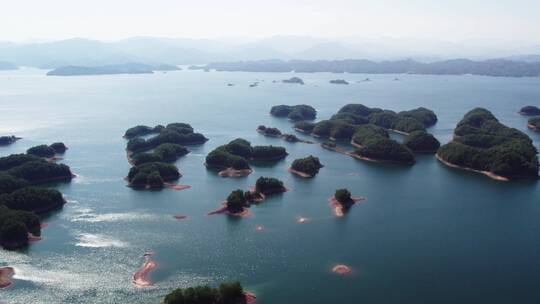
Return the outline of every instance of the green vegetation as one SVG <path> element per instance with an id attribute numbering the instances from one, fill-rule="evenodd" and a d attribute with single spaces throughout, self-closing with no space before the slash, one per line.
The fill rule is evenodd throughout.
<path id="1" fill-rule="evenodd" d="M 31 186 L 40 183 L 63 180 L 70 180 L 73 176 L 68 166 L 49 162 L 38 156 L 27 154 L 15 154 L 0 158 L 0 245 L 5 248 L 13 249 L 28 245 L 28 231 L 38 236 L 40 232 L 40 218 L 34 213 L 42 213 L 50 211 L 61 206 L 65 203 L 61 193 L 56 190 Z M 32 150 L 37 152 L 42 148 Z"/>
<path id="2" fill-rule="evenodd" d="M 206 158 L 206 166 L 222 169 L 231 168 L 238 170 L 249 169 L 250 167 L 247 160 L 279 160 L 285 158 L 287 155 L 285 148 L 273 146 L 256 146 L 252 147 L 250 142 L 240 138 L 232 141 L 225 145 L 219 146 L 208 154 Z"/>
<path id="3" fill-rule="evenodd" d="M 440 146 L 440 142 L 431 134 L 424 131 L 414 131 L 406 137 L 404 142 L 405 146 L 414 152 L 427 153 L 436 153 Z"/>
<path id="4" fill-rule="evenodd" d="M 18 137 L 11 135 L 13 136 L 0 136 L 0 146 L 4 146 L 9 145 L 13 143 L 19 139 Z"/>
<path id="5" fill-rule="evenodd" d="M 45 145 L 40 145 L 32 147 L 27 150 L 27 154 L 32 155 L 39 157 L 51 158 L 52 157 L 56 154 L 60 154 L 64 153 L 67 149 L 67 148 L 64 143 L 60 142 L 56 142 L 58 143 L 54 143 L 49 146 Z"/>
<path id="6" fill-rule="evenodd" d="M 283 184 L 283 182 L 275 178 L 263 177 L 261 177 L 257 179 L 255 187 L 256 192 L 262 193 L 266 195 L 270 194 L 283 192 L 286 190 Z"/>
<path id="7" fill-rule="evenodd" d="M 540 117 L 529 118 L 528 123 L 529 127 L 536 131 L 540 131 Z"/>
<path id="8" fill-rule="evenodd" d="M 238 281 L 233 283 L 223 283 L 217 288 L 213 288 L 206 286 L 197 286 L 184 289 L 180 288 L 173 291 L 165 296 L 163 304 L 246 304 L 246 299 L 245 294 L 241 285 Z"/>
<path id="9" fill-rule="evenodd" d="M 351 194 L 349 190 L 344 188 L 345 189 L 339 189 L 335 191 L 335 193 L 334 197 L 344 208 L 348 208 L 354 204 L 354 200 L 352 199 Z"/>
<path id="10" fill-rule="evenodd" d="M 311 122 L 304 121 L 300 121 L 300 122 L 295 123 L 294 128 L 302 131 L 307 133 L 311 133 L 313 130 L 315 126 L 315 124 Z"/>
<path id="11" fill-rule="evenodd" d="M 55 154 L 55 150 L 52 148 L 46 145 L 39 145 L 28 149 L 27 152 L 27 154 L 34 155 L 40 157 L 44 157 L 49 158 L 54 156 Z"/>
<path id="12" fill-rule="evenodd" d="M 181 145 L 187 145 L 200 144 L 209 140 L 199 133 L 194 133 L 194 129 L 189 124 L 183 123 L 172 123 L 164 127 L 159 125 L 153 128 L 142 126 L 138 126 L 131 128 L 126 131 L 125 137 L 130 139 L 127 144 L 127 150 L 135 153 L 142 152 L 154 149 L 163 144 L 167 143 Z M 148 135 L 146 134 L 157 133 L 157 135 L 148 139 L 140 138 L 141 134 Z"/>
<path id="13" fill-rule="evenodd" d="M 309 157 L 294 160 L 291 166 L 291 168 L 295 170 L 300 172 L 305 173 L 311 176 L 315 176 L 319 171 L 319 169 L 323 167 L 318 158 L 310 155 Z"/>
<path id="14" fill-rule="evenodd" d="M 67 149 L 67 148 L 64 143 L 60 142 L 58 142 L 51 144 L 49 147 L 53 149 L 55 153 L 59 154 L 63 154 Z"/>
<path id="15" fill-rule="evenodd" d="M 389 138 L 388 132 L 384 129 L 375 125 L 369 124 L 363 125 L 358 127 L 352 139 L 353 142 L 360 145 L 365 145 L 370 139 L 377 138 Z"/>
<path id="16" fill-rule="evenodd" d="M 436 115 L 433 111 L 423 107 L 419 107 L 419 108 L 408 111 L 403 111 L 398 113 L 398 115 L 405 117 L 409 117 L 415 119 L 423 124 L 424 124 L 425 127 L 429 127 L 435 125 L 438 120 Z"/>
<path id="17" fill-rule="evenodd" d="M 519 113 L 523 115 L 530 116 L 535 116 L 540 115 L 540 108 L 539 108 L 535 106 L 525 106 L 520 109 Z"/>
<path id="18" fill-rule="evenodd" d="M 282 138 L 287 141 L 290 142 L 297 142 L 301 140 L 296 136 L 297 135 L 292 134 L 282 134 Z"/>
<path id="19" fill-rule="evenodd" d="M 386 138 L 380 137 L 377 137 L 366 140 L 362 146 L 353 153 L 360 156 L 375 160 L 407 164 L 414 164 L 415 160 L 414 156 L 411 151 L 402 144 L 394 140 Z"/>
<path id="20" fill-rule="evenodd" d="M 131 186 L 135 188 L 146 188 L 147 186 L 151 188 L 163 188 L 163 182 L 168 182 L 176 180 L 180 178 L 180 174 L 176 166 L 169 164 L 161 162 L 149 162 L 151 163 L 146 163 L 132 167 L 130 170 L 127 178 Z"/>
<path id="21" fill-rule="evenodd" d="M 437 153 L 439 157 L 448 162 L 459 166 L 482 171 L 487 171 L 508 178 L 538 178 L 538 162 L 537 151 L 529 137 L 517 129 L 510 128 L 500 123 L 488 110 L 481 108 L 476 108 L 467 113 L 454 130 L 455 136 L 454 140 L 440 148 Z"/>
<path id="22" fill-rule="evenodd" d="M 30 211 L 38 213 L 43 213 L 59 207 L 65 203 L 64 199 L 59 191 L 52 189 L 32 187 L 26 187 L 13 191 L 13 192 L 0 195 L 0 204 L 14 210 L 19 210 Z"/>
<path id="23" fill-rule="evenodd" d="M 249 203 L 247 201 L 244 191 L 240 189 L 239 189 L 232 191 L 229 195 L 226 200 L 226 204 L 227 210 L 228 211 L 232 213 L 238 213 L 243 212 L 244 208 L 249 207 Z"/>
<path id="24" fill-rule="evenodd" d="M 312 120 L 316 118 L 316 110 L 312 107 L 308 105 L 296 105 L 292 106 L 284 105 L 278 105 L 271 108 L 270 114 L 277 117 L 286 117 L 294 121 Z"/>
<path id="25" fill-rule="evenodd" d="M 270 136 L 278 137 L 282 134 L 280 130 L 276 128 L 270 128 L 263 125 L 261 125 L 256 129 L 260 132 L 265 135 Z"/>
<path id="26" fill-rule="evenodd" d="M 134 165 L 140 165 L 145 163 L 154 162 L 174 162 L 179 158 L 189 153 L 189 150 L 182 146 L 177 144 L 171 144 L 167 143 L 165 144 L 161 144 L 150 153 L 146 152 L 137 153 L 132 156 L 132 158 Z"/>

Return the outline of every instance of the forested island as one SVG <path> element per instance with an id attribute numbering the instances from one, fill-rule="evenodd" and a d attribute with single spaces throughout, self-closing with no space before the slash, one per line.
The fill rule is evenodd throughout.
<path id="1" fill-rule="evenodd" d="M 20 139 L 20 138 L 13 135 L 9 136 L 0 136 L 0 146 L 5 146 L 10 145 L 14 143 L 18 140 Z"/>
<path id="2" fill-rule="evenodd" d="M 177 66 L 160 64 L 161 65 L 151 65 L 136 63 L 127 63 L 125 64 L 108 65 L 98 66 L 68 66 L 58 67 L 50 71 L 45 75 L 50 76 L 70 76 L 93 75 L 103 75 L 126 74 L 151 74 L 155 71 L 168 71 L 181 70 Z"/>
<path id="3" fill-rule="evenodd" d="M 353 198 L 350 191 L 345 188 L 335 190 L 334 197 L 330 198 L 330 202 L 334 210 L 335 215 L 338 217 L 343 217 L 355 203 L 365 199 L 363 198 Z"/>
<path id="4" fill-rule="evenodd" d="M 482 108 L 475 108 L 466 114 L 454 130 L 454 139 L 449 143 L 440 147 L 437 153 L 438 158 L 447 165 L 482 173 L 495 179 L 506 180 L 520 178 L 538 178 L 538 162 L 537 151 L 529 137 L 521 131 L 506 126 L 499 122 L 495 116 L 487 110 Z"/>
<path id="5" fill-rule="evenodd" d="M 407 111 L 396 112 L 377 108 L 370 108 L 360 104 L 348 104 L 343 107 L 328 120 L 324 120 L 314 123 L 303 121 L 295 123 L 294 128 L 298 131 L 322 138 L 328 138 L 333 141 L 347 141 L 358 148 L 355 152 L 350 153 L 331 145 L 326 144 L 322 146 L 362 160 L 389 162 L 404 164 L 414 164 L 415 158 L 412 152 L 427 152 L 434 153 L 440 144 L 432 135 L 426 132 L 426 128 L 434 125 L 438 119 L 434 112 L 422 107 Z M 406 136 L 405 145 L 390 138 L 387 129 Z"/>
<path id="6" fill-rule="evenodd" d="M 265 196 L 284 192 L 288 190 L 284 186 L 283 182 L 278 179 L 269 177 L 261 177 L 257 179 L 256 184 L 254 189 L 256 193 L 260 193 L 265 195 Z"/>
<path id="7" fill-rule="evenodd" d="M 163 304 L 250 304 L 254 302 L 255 297 L 252 293 L 245 292 L 239 282 L 235 282 L 231 283 L 221 283 L 218 288 L 214 288 L 206 286 L 200 286 L 185 288 L 186 289 L 179 288 L 166 295 L 163 301 Z"/>
<path id="8" fill-rule="evenodd" d="M 320 162 L 318 158 L 311 155 L 307 157 L 294 160 L 290 168 L 289 167 L 289 172 L 305 178 L 310 178 L 315 176 L 323 166 Z"/>
<path id="9" fill-rule="evenodd" d="M 295 105 L 291 106 L 287 105 L 278 105 L 272 107 L 270 111 L 270 115 L 277 117 L 286 117 L 293 121 L 297 121 L 312 120 L 316 119 L 317 112 L 314 108 L 308 105 Z"/>
<path id="10" fill-rule="evenodd" d="M 220 62 L 207 64 L 204 68 L 220 71 L 272 72 L 278 72 L 287 73 L 291 72 L 302 73 L 328 72 L 337 73 L 395 74 L 415 74 L 438 75 L 464 75 L 468 74 L 490 76 L 515 77 L 535 77 L 540 76 L 540 63 L 536 62 L 526 62 L 501 59 L 496 59 L 481 61 L 476 61 L 465 59 L 457 59 L 426 63 L 410 60 L 385 61 L 377 62 L 368 60 L 354 59 L 348 59 L 344 60 L 319 60 L 315 61 L 305 60 L 292 60 L 288 61 L 276 60 L 243 61 L 237 62 Z"/>
<path id="11" fill-rule="evenodd" d="M 0 158 L 0 246 L 9 249 L 19 248 L 27 245 L 30 239 L 40 235 L 41 231 L 40 219 L 36 214 L 45 213 L 60 207 L 65 203 L 62 194 L 56 190 L 47 188 L 37 187 L 39 184 L 57 181 L 70 181 L 73 176 L 69 167 L 63 164 L 57 164 L 31 154 L 15 154 Z"/>
<path id="12" fill-rule="evenodd" d="M 350 83 L 343 79 L 337 79 L 335 80 L 330 80 L 329 83 L 332 84 L 336 84 L 347 85 Z"/>
<path id="13" fill-rule="evenodd" d="M 176 165 L 170 164 L 190 152 L 183 145 L 201 144 L 207 141 L 206 137 L 199 133 L 195 133 L 193 127 L 186 123 L 171 123 L 166 126 L 158 125 L 154 127 L 140 125 L 127 129 L 123 137 L 129 140 L 126 148 L 128 156 L 128 160 L 133 166 L 130 170 L 126 178 L 130 186 L 136 189 L 152 189 L 157 190 L 169 186 L 174 189 L 181 190 L 189 188 L 189 186 L 181 186 L 169 184 L 172 182 L 178 180 L 181 176 Z M 156 135 L 148 139 L 141 138 L 145 136 L 153 134 Z"/>
<path id="14" fill-rule="evenodd" d="M 293 77 L 289 79 L 285 79 L 281 81 L 284 83 L 297 84 L 303 85 L 305 84 L 303 80 L 301 78 L 297 77 Z"/>
<path id="15" fill-rule="evenodd" d="M 300 139 L 296 135 L 292 134 L 288 134 L 282 133 L 279 129 L 275 128 L 267 127 L 263 125 L 259 125 L 256 131 L 266 136 L 280 138 L 288 142 L 294 143 L 296 142 L 300 142 L 307 143 L 311 144 L 312 142 Z"/>
<path id="16" fill-rule="evenodd" d="M 151 127 L 143 126 L 138 126 L 128 129 L 124 135 L 124 137 L 130 139 L 127 144 L 127 150 L 133 153 L 142 152 L 154 149 L 160 145 L 166 143 L 182 145 L 193 145 L 205 143 L 208 139 L 200 133 L 195 132 L 191 125 L 184 123 L 171 123 L 164 127 L 160 125 L 152 128 L 152 132 L 148 131 Z M 154 133 L 157 135 L 148 139 L 141 138 L 141 136 L 151 134 Z"/>
<path id="17" fill-rule="evenodd" d="M 528 120 L 528 125 L 527 125 L 529 129 L 534 130 L 532 131 L 540 132 L 540 117 L 533 117 Z"/>
<path id="18" fill-rule="evenodd" d="M 250 142 L 244 139 L 238 138 L 225 145 L 219 146 L 208 154 L 205 163 L 207 167 L 221 170 L 219 173 L 220 176 L 242 176 L 249 175 L 252 171 L 248 162 L 249 161 L 277 161 L 283 159 L 288 155 L 285 148 L 276 146 L 251 146 Z"/>
<path id="19" fill-rule="evenodd" d="M 540 116 L 540 108 L 539 108 L 535 106 L 524 106 L 526 107 L 522 107 L 519 112 L 521 115 L 528 116 Z"/>

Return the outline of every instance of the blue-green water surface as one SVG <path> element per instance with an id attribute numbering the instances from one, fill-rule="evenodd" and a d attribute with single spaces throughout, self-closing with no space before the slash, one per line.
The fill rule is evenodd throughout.
<path id="1" fill-rule="evenodd" d="M 17 135 L 25 138 L 10 146 L 0 148 L 0 156 L 21 153 L 33 145 L 64 141 L 69 148 L 63 160 L 78 177 L 70 183 L 56 185 L 69 202 L 62 209 L 45 217 L 44 239 L 19 252 L 0 251 L 0 266 L 15 267 L 14 285 L 0 292 L 0 303 L 157 303 L 173 288 L 240 280 L 246 289 L 255 293 L 259 304 L 280 303 L 540 303 L 540 184 L 532 181 L 497 182 L 480 175 L 444 167 L 431 155 L 418 155 L 416 165 L 408 167 L 363 162 L 311 145 L 266 138 L 254 131 L 260 123 L 293 133 L 290 122 L 268 115 L 271 105 L 308 103 L 316 108 L 320 119 L 328 118 L 346 103 L 357 103 L 399 111 L 424 106 L 436 111 L 440 121 L 429 130 L 444 144 L 451 139 L 454 126 L 468 110 L 480 106 L 491 110 L 503 123 L 526 132 L 539 148 L 540 135 L 526 129 L 526 118 L 516 114 L 520 107 L 530 104 L 540 106 L 540 78 L 498 78 L 474 76 L 338 75 L 352 83 L 346 87 L 327 83 L 338 76 L 329 73 L 299 74 L 307 85 L 282 84 L 280 80 L 294 76 L 286 74 L 185 71 L 139 75 L 48 77 L 41 70 L 25 69 L 0 73 L 0 135 Z M 130 167 L 126 160 L 124 130 L 138 124 L 154 125 L 185 121 L 210 139 L 205 145 L 190 147 L 191 153 L 176 162 L 183 176 L 178 183 L 193 186 L 189 190 L 133 191 L 123 179 Z M 240 136 L 257 145 L 284 145 L 290 156 L 272 166 L 256 166 L 249 178 L 220 178 L 203 166 L 205 155 L 214 148 Z M 241 219 L 204 215 L 218 206 L 236 188 L 248 189 L 260 175 L 282 179 L 290 191 L 251 208 L 252 216 Z M 367 201 L 354 206 L 345 218 L 335 218 L 327 199 L 340 187 L 348 187 L 354 195 L 367 197 Z M 293 176 L 286 170 L 294 158 L 317 155 L 325 166 L 315 178 L 307 180 Z M 154 251 L 159 268 L 150 274 L 155 286 L 136 289 L 131 282 L 133 273 L 142 265 L 145 251 Z M 336 264 L 349 264 L 355 271 L 350 277 L 337 276 L 329 270 Z M 172 217 L 178 213 L 188 218 L 179 222 Z M 309 219 L 304 225 L 296 222 L 301 216 Z M 260 86 L 249 89 L 249 84 L 258 80 Z M 370 82 L 358 82 L 369 76 Z"/>

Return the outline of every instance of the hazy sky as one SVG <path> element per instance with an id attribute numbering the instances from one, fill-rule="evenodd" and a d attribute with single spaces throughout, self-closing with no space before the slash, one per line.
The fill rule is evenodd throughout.
<path id="1" fill-rule="evenodd" d="M 23 40 L 31 38 L 54 39 L 81 37 L 110 40 L 136 36 L 152 36 L 198 38 L 230 38 L 265 37 L 275 35 L 308 35 L 318 37 L 343 37 L 354 36 L 366 38 L 393 37 L 398 38 L 435 38 L 454 41 L 477 38 L 532 41 L 540 43 L 540 0 L 337 0 L 327 1 L 317 0 L 271 1 L 241 0 L 193 0 L 189 1 L 175 0 L 0 0 L 0 40 Z"/>

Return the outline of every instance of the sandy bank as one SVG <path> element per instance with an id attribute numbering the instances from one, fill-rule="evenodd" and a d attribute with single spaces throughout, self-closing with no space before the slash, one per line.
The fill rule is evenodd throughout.
<path id="1" fill-rule="evenodd" d="M 183 215 L 176 214 L 178 215 L 173 215 L 173 217 L 177 220 L 182 220 L 187 218 L 187 216 Z"/>
<path id="2" fill-rule="evenodd" d="M 532 130 L 538 132 L 540 132 L 540 129 L 535 126 L 531 124 L 527 124 L 527 127 Z"/>
<path id="3" fill-rule="evenodd" d="M 35 236 L 34 234 L 30 233 L 28 233 L 28 241 L 31 242 L 35 242 L 43 240 L 43 237 L 41 236 Z"/>
<path id="4" fill-rule="evenodd" d="M 479 173 L 487 176 L 495 180 L 502 181 L 509 181 L 509 179 L 505 177 L 498 175 L 488 171 L 483 171 L 457 165 L 451 163 L 443 159 L 437 154 L 436 153 L 436 158 L 442 163 L 449 167 L 468 171 Z"/>
<path id="5" fill-rule="evenodd" d="M 244 169 L 238 170 L 231 167 L 224 170 L 218 172 L 218 175 L 222 177 L 242 177 L 247 176 L 253 172 L 253 170 L 251 169 Z"/>
<path id="6" fill-rule="evenodd" d="M 338 217 L 343 217 L 348 209 L 342 205 L 335 197 L 330 197 L 332 198 L 329 198 L 330 205 L 331 205 L 334 211 L 335 216 Z M 350 207 L 358 202 L 366 200 L 365 198 L 361 197 L 357 198 L 351 198 L 353 202 L 352 203 Z"/>
<path id="7" fill-rule="evenodd" d="M 151 271 L 157 268 L 158 264 L 155 262 L 150 260 L 150 257 L 154 254 L 152 253 L 145 253 L 144 258 L 145 258 L 145 262 L 141 268 L 133 275 L 133 279 L 132 283 L 137 287 L 143 287 L 152 286 L 153 284 L 149 277 Z"/>
<path id="8" fill-rule="evenodd" d="M 308 174 L 304 172 L 298 171 L 292 168 L 289 168 L 288 171 L 289 172 L 297 175 L 304 178 L 311 178 L 314 176 L 309 174 Z"/>
<path id="9" fill-rule="evenodd" d="M 244 295 L 245 295 L 246 303 L 249 304 L 254 304 L 256 301 L 256 295 L 253 293 L 249 292 L 245 292 Z"/>
<path id="10" fill-rule="evenodd" d="M 249 208 L 244 208 L 242 212 L 234 213 L 228 211 L 227 207 L 226 202 L 223 202 L 221 207 L 215 210 L 208 213 L 207 214 L 208 216 L 212 215 L 221 214 L 226 214 L 230 216 L 243 217 L 247 217 L 251 216 L 251 212 L 250 212 Z"/>
<path id="11" fill-rule="evenodd" d="M 338 264 L 333 267 L 331 271 L 336 274 L 344 276 L 352 274 L 352 270 L 351 267 L 348 266 L 343 264 Z"/>
<path id="12" fill-rule="evenodd" d="M 0 267 L 0 289 L 8 287 L 11 285 L 12 285 L 11 277 L 15 274 L 14 268 L 10 267 Z"/>
<path id="13" fill-rule="evenodd" d="M 180 185 L 169 183 L 164 183 L 164 186 L 171 189 L 179 191 L 189 189 L 192 187 L 189 185 Z"/>

